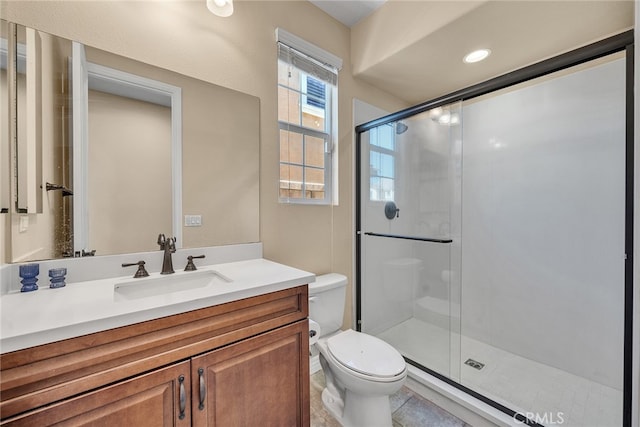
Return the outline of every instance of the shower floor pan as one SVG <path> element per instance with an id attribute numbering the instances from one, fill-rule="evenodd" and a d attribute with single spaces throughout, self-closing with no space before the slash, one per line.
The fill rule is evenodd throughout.
<path id="1" fill-rule="evenodd" d="M 595 382 L 505 351 L 468 337 L 452 334 L 446 329 L 417 318 L 412 318 L 381 333 L 378 337 L 388 342 L 410 359 L 446 376 L 450 376 L 462 384 L 516 411 L 553 415 L 557 421 L 560 412 L 565 427 L 619 427 L 622 423 L 622 391 Z M 486 365 L 480 371 L 462 363 L 470 358 Z M 450 348 L 461 350 L 452 352 L 450 357 Z"/>

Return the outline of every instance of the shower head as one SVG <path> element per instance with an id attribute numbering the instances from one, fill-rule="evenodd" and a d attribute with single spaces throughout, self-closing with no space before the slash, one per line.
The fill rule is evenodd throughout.
<path id="1" fill-rule="evenodd" d="M 408 126 L 402 122 L 400 121 L 396 123 L 396 134 L 401 134 L 407 131 L 408 130 Z"/>

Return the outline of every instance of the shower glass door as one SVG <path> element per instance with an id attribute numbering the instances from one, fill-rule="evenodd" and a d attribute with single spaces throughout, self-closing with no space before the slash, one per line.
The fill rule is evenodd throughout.
<path id="1" fill-rule="evenodd" d="M 460 232 L 460 132 L 461 104 L 457 103 L 427 111 L 402 121 L 384 124 L 361 134 L 361 235 L 362 282 L 361 305 L 361 330 L 386 340 L 412 361 L 448 377 L 459 378 L 460 282 L 459 236 Z"/>
<path id="2" fill-rule="evenodd" d="M 402 120 L 373 122 L 359 133 L 358 284 L 360 329 L 390 343 L 413 364 L 505 411 L 521 424 L 523 414 L 535 425 L 557 425 L 581 427 L 618 427 L 623 424 L 623 390 L 625 334 L 625 269 L 626 123 L 626 59 L 623 51 L 465 100 L 412 114 L 397 114 Z"/>

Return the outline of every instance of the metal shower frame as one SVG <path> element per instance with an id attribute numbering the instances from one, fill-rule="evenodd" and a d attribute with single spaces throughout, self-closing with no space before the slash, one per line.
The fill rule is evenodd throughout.
<path id="1" fill-rule="evenodd" d="M 361 134 L 378 126 L 398 121 L 435 108 L 459 101 L 467 100 L 574 66 L 618 52 L 626 52 L 626 104 L 625 193 L 625 264 L 624 311 L 623 422 L 623 427 L 632 427 L 633 349 L 633 273 L 634 157 L 634 31 L 630 30 L 611 37 L 469 87 L 368 122 L 356 127 L 355 199 L 356 230 L 355 265 L 356 330 L 361 331 L 362 311 L 361 303 L 362 293 L 361 248 L 363 231 L 361 227 L 361 184 Z M 411 360 L 405 358 L 408 363 L 455 387 L 527 425 L 542 427 L 542 426 L 507 407 L 449 378 Z"/>

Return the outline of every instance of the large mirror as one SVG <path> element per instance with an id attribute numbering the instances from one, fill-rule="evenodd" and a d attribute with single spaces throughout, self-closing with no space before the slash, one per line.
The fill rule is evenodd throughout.
<path id="1" fill-rule="evenodd" d="M 255 97 L 28 28 L 2 21 L 2 25 L 16 34 L 14 46 L 8 42 L 8 62 L 14 61 L 18 70 L 9 85 L 15 88 L 15 124 L 2 117 L 3 125 L 12 126 L 10 171 L 0 168 L 3 182 L 13 173 L 15 183 L 8 191 L 14 203 L 9 209 L 11 245 L 8 260 L 14 262 L 93 254 L 100 255 L 156 250 L 158 233 L 176 236 L 180 247 L 196 247 L 259 241 L 259 99 Z M 24 52 L 22 60 L 17 53 Z"/>

